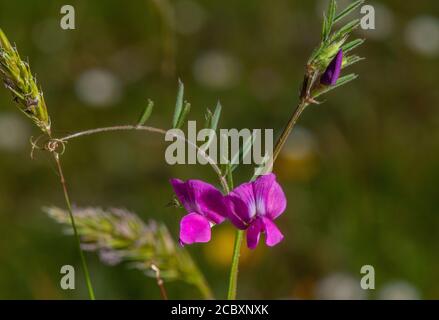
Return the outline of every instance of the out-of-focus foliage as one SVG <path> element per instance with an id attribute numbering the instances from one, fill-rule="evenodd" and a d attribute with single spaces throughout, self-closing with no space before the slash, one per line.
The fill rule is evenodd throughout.
<path id="1" fill-rule="evenodd" d="M 438 252 L 437 183 L 439 179 L 439 95 L 436 72 L 439 68 L 438 8 L 434 1 L 389 1 L 370 2 L 376 8 L 376 30 L 355 30 L 356 38 L 366 38 L 368 43 L 355 50 L 368 59 L 348 68 L 361 76 L 349 85 L 325 95 L 325 103 L 307 109 L 275 168 L 289 201 L 287 210 L 278 223 L 286 237 L 282 244 L 271 250 L 262 247 L 253 252 L 245 251 L 239 279 L 239 298 L 312 298 L 348 295 L 361 298 L 410 297 L 439 298 Z M 222 107 L 220 128 L 273 128 L 279 133 L 295 103 L 307 58 L 320 39 L 321 16 L 327 5 L 326 1 L 249 0 L 241 1 L 199 1 L 195 0 L 155 1 L 81 1 L 76 4 L 76 30 L 62 30 L 59 26 L 61 1 L 0 1 L 0 26 L 16 44 L 24 61 L 28 57 L 44 91 L 51 116 L 53 135 L 59 136 L 76 130 L 121 123 L 135 124 L 149 97 L 155 102 L 154 112 L 147 122 L 162 127 L 170 127 L 178 78 L 185 82 L 185 96 L 192 104 L 190 118 L 203 125 L 205 111 L 220 99 Z M 0 100 L 0 298 L 82 298 L 87 295 L 80 274 L 80 264 L 73 239 L 62 234 L 59 227 L 40 210 L 42 205 L 63 205 L 62 194 L 48 156 L 38 152 L 34 161 L 30 161 L 28 137 L 39 132 L 15 112 L 13 100 L 2 90 Z M 80 138 L 69 142 L 63 159 L 73 201 L 80 206 L 126 207 L 135 212 L 142 212 L 142 220 L 154 219 L 166 223 L 177 240 L 179 215 L 166 206 L 173 197 L 168 178 L 203 178 L 215 184 L 215 176 L 207 166 L 168 166 L 164 160 L 165 143 L 160 136 L 126 132 Z M 107 267 L 94 254 L 87 254 L 97 298 L 160 298 L 155 280 L 121 266 Z M 227 291 L 228 262 L 234 240 L 228 224 L 213 228 L 213 242 L 188 249 L 203 271 L 218 297 Z M 77 266 L 77 290 L 65 291 L 59 287 L 61 265 Z M 376 274 L 376 290 L 358 291 L 361 265 L 374 265 Z M 196 289 L 183 283 L 166 283 L 170 298 L 200 297 Z M 248 180 L 252 169 L 242 165 L 234 172 L 236 183 Z M 350 1 L 338 1 L 341 8 Z"/>
<path id="2" fill-rule="evenodd" d="M 204 278 L 185 249 L 176 244 L 165 225 L 152 221 L 146 224 L 134 214 L 123 209 L 114 208 L 105 211 L 99 208 L 74 208 L 73 214 L 82 245 L 83 250 L 98 252 L 101 261 L 108 265 L 116 265 L 122 262 L 129 262 L 131 266 L 144 271 L 147 276 L 163 278 L 165 280 L 181 280 L 196 286 L 201 292 L 205 298 L 212 298 L 211 293 L 205 282 Z M 67 211 L 56 207 L 45 208 L 51 218 L 60 223 L 69 226 L 68 230 L 72 234 L 70 218 Z"/>

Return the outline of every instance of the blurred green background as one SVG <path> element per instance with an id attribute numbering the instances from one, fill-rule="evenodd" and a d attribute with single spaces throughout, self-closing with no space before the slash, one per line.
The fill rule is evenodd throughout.
<path id="1" fill-rule="evenodd" d="M 438 184 L 439 178 L 439 5 L 434 0 L 404 1 L 369 1 L 376 9 L 376 30 L 357 31 L 356 35 L 368 39 L 356 52 L 367 59 L 348 70 L 360 74 L 360 79 L 325 96 L 324 104 L 307 109 L 275 169 L 288 197 L 288 209 L 277 222 L 286 239 L 277 247 L 268 249 L 262 244 L 253 253 L 245 249 L 241 262 L 238 298 L 366 298 L 439 298 Z M 205 1 L 197 0 L 75 1 L 76 30 L 62 30 L 59 26 L 61 1 L 0 0 L 0 26 L 28 60 L 44 91 L 55 134 L 59 136 L 82 129 L 135 122 L 148 97 L 156 102 L 149 124 L 167 128 L 171 122 L 178 77 L 186 84 L 186 98 L 193 104 L 190 118 L 204 123 L 204 112 L 220 99 L 224 108 L 220 126 L 226 128 L 273 128 L 279 134 L 296 102 L 306 60 L 319 38 L 325 1 L 285 0 Z M 29 137 L 39 135 L 38 130 L 18 112 L 7 91 L 2 89 L 0 98 L 0 299 L 72 299 L 87 298 L 73 237 L 63 235 L 62 228 L 43 213 L 41 207 L 47 205 L 65 206 L 53 163 L 47 154 L 38 151 L 35 161 L 30 159 Z M 168 178 L 201 178 L 216 184 L 214 173 L 204 166 L 168 166 L 164 160 L 165 143 L 162 137 L 143 133 L 125 132 L 83 138 L 69 142 L 63 160 L 73 202 L 80 206 L 124 207 L 137 213 L 145 220 L 152 218 L 165 222 L 177 240 L 179 218 L 184 212 L 166 207 L 172 196 Z M 102 264 L 94 253 L 86 253 L 97 297 L 104 299 L 160 299 L 155 280 L 123 265 L 111 267 Z M 191 246 L 189 250 L 204 272 L 218 298 L 225 298 L 234 231 L 229 224 L 215 227 L 210 244 Z M 77 267 L 76 291 L 64 291 L 59 288 L 60 269 L 66 263 Z M 362 265 L 374 265 L 376 276 L 376 290 L 362 291 L 359 286 Z M 171 298 L 198 298 L 198 291 L 182 283 L 166 283 Z M 235 178 L 238 183 L 249 179 L 251 168 L 241 168 Z M 350 1 L 338 1 L 340 9 Z"/>

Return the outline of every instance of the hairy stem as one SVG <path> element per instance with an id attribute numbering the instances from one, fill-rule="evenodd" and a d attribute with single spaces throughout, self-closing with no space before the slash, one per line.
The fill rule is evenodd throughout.
<path id="1" fill-rule="evenodd" d="M 87 264 L 83 252 L 81 248 L 81 244 L 79 236 L 77 230 L 75 220 L 73 214 L 70 200 L 65 179 L 63 172 L 59 154 L 53 151 L 54 158 L 57 165 L 57 169 L 59 174 L 60 180 L 63 190 L 65 200 L 70 218 L 72 227 L 73 228 L 74 234 L 76 240 L 77 248 L 79 252 L 87 287 L 88 289 L 90 300 L 95 300 L 94 292 L 89 273 Z"/>

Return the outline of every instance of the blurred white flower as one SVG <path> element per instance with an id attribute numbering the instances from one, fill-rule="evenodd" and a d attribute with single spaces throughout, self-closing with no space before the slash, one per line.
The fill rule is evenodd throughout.
<path id="1" fill-rule="evenodd" d="M 202 27 L 206 19 L 206 12 L 200 4 L 194 1 L 190 0 L 181 0 L 176 2 L 174 7 L 175 11 L 176 23 L 176 31 L 182 34 L 188 35 L 193 34 L 199 31 Z"/>
<path id="2" fill-rule="evenodd" d="M 349 274 L 339 273 L 334 273 L 324 278 L 317 284 L 316 291 L 316 298 L 326 300 L 330 299 L 339 300 L 356 300 L 365 299 L 366 295 L 365 290 L 361 289 L 360 284 L 360 280 L 355 278 Z"/>
<path id="3" fill-rule="evenodd" d="M 414 19 L 410 21 L 406 28 L 405 32 L 405 36 L 406 44 L 413 50 L 420 54 L 428 56 L 436 56 L 439 52 L 439 19 L 435 17 L 431 16 L 419 16 Z"/>
<path id="4" fill-rule="evenodd" d="M 387 283 L 383 286 L 378 295 L 379 299 L 386 300 L 416 300 L 420 299 L 420 294 L 418 290 L 414 286 L 407 282 L 403 281 L 395 281 Z"/>
<path id="5" fill-rule="evenodd" d="M 225 89 L 233 86 L 238 82 L 240 74 L 240 64 L 235 58 L 225 53 L 212 51 L 203 54 L 196 59 L 193 69 L 194 77 L 199 83 L 208 87 L 219 89 Z"/>
<path id="6" fill-rule="evenodd" d="M 91 69 L 82 73 L 76 81 L 76 92 L 80 100 L 91 106 L 98 107 L 108 107 L 118 102 L 121 98 L 122 88 L 119 80 L 109 71 L 102 69 Z"/>
<path id="7" fill-rule="evenodd" d="M 0 149 L 6 151 L 10 152 L 20 150 L 25 147 L 29 140 L 29 129 L 23 119 L 17 115 L 13 114 L 5 113 L 0 113 Z"/>

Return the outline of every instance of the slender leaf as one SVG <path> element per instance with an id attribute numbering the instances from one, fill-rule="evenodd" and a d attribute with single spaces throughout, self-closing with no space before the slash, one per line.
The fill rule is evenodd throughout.
<path id="1" fill-rule="evenodd" d="M 343 45 L 342 48 L 343 52 L 346 53 L 356 48 L 361 45 L 365 42 L 365 39 L 356 39 L 352 41 Z"/>
<path id="2" fill-rule="evenodd" d="M 205 117 L 205 126 L 203 127 L 208 128 L 210 128 L 211 127 L 212 119 L 213 116 L 211 111 L 208 107 L 206 110 Z"/>
<path id="3" fill-rule="evenodd" d="M 186 119 L 188 114 L 189 114 L 190 108 L 191 107 L 190 103 L 189 103 L 185 101 L 184 104 L 183 109 L 180 115 L 180 118 L 179 118 L 175 127 L 176 128 L 178 129 L 182 127 Z"/>
<path id="4" fill-rule="evenodd" d="M 138 123 L 137 121 L 137 126 L 141 126 L 144 125 L 151 115 L 153 110 L 154 103 L 152 100 L 148 100 L 148 104 L 147 104 L 139 118 Z"/>
<path id="5" fill-rule="evenodd" d="M 345 61 L 343 61 L 342 69 L 343 67 L 343 69 L 347 67 L 365 59 L 364 57 L 360 57 L 356 55 L 351 55 L 353 56 L 348 56 Z"/>
<path id="6" fill-rule="evenodd" d="M 209 136 L 208 140 L 202 147 L 203 150 L 207 150 L 215 137 L 215 132 L 217 128 L 219 120 L 221 114 L 221 110 L 222 108 L 220 102 L 218 101 L 213 114 L 212 113 L 209 109 L 207 109 L 206 114 L 206 128 L 213 130 Z"/>
<path id="7" fill-rule="evenodd" d="M 216 130 L 219 122 L 220 114 L 221 116 L 222 107 L 219 101 L 218 101 L 213 114 L 211 121 L 210 129 Z"/>
<path id="8" fill-rule="evenodd" d="M 327 40 L 329 34 L 328 25 L 329 27 L 328 22 L 325 13 L 323 13 L 323 17 L 322 30 L 322 40 L 325 41 Z"/>
<path id="9" fill-rule="evenodd" d="M 178 91 L 177 95 L 176 102 L 173 119 L 173 128 L 176 128 L 183 111 L 183 107 L 184 89 L 184 85 L 182 81 L 180 80 L 179 79 L 178 87 Z"/>
<path id="10" fill-rule="evenodd" d="M 248 154 L 250 152 L 255 140 L 256 135 L 252 135 L 246 139 L 240 147 L 239 151 L 237 154 L 233 155 L 233 158 L 231 162 L 231 167 L 232 173 L 239 165 L 239 161 L 240 159 L 244 159 Z"/>
<path id="11" fill-rule="evenodd" d="M 346 37 L 355 29 L 360 25 L 360 20 L 358 19 L 356 19 L 348 23 L 341 28 L 335 33 L 333 35 L 331 38 L 331 42 L 337 41 L 341 39 L 342 38 Z"/>
<path id="12" fill-rule="evenodd" d="M 316 91 L 313 95 L 313 98 L 317 98 L 317 97 L 334 89 L 341 86 L 346 84 L 358 78 L 358 75 L 356 74 L 349 74 L 345 76 L 339 78 L 336 84 L 332 86 L 325 86 L 324 88 L 317 90 Z"/>
<path id="13" fill-rule="evenodd" d="M 337 23 L 338 21 L 342 19 L 346 16 L 350 14 L 361 5 L 364 3 L 364 0 L 359 0 L 354 2 L 337 15 L 335 17 L 333 23 Z"/>
<path id="14" fill-rule="evenodd" d="M 334 19 L 336 12 L 336 2 L 335 0 L 331 0 L 328 7 L 326 22 L 326 38 L 325 36 L 324 40 L 327 40 L 331 31 L 334 20 Z"/>

